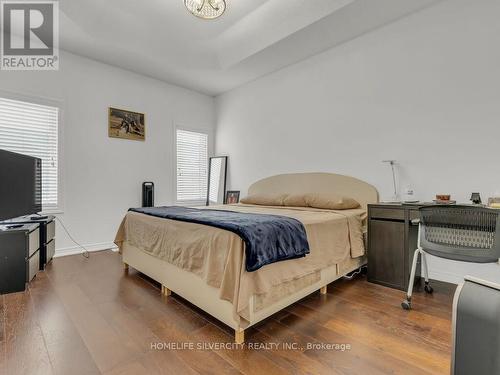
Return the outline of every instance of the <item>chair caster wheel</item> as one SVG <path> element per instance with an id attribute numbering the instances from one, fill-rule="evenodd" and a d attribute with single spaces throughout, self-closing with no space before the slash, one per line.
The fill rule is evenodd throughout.
<path id="1" fill-rule="evenodd" d="M 411 302 L 407 300 L 404 300 L 401 304 L 402 308 L 405 310 L 411 310 Z"/>
<path id="2" fill-rule="evenodd" d="M 427 294 L 431 294 L 433 293 L 433 289 L 432 286 L 431 286 L 427 284 L 424 287 L 424 289 Z"/>

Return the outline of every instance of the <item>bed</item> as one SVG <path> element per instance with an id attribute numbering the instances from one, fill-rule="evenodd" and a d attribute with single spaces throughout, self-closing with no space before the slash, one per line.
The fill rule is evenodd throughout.
<path id="1" fill-rule="evenodd" d="M 324 294 L 328 284 L 365 264 L 367 259 L 364 244 L 367 204 L 378 202 L 378 194 L 375 188 L 366 182 L 347 176 L 325 173 L 302 173 L 272 176 L 259 181 L 250 186 L 248 195 L 279 194 L 285 192 L 290 194 L 321 193 L 335 193 L 351 197 L 359 203 L 360 207 L 340 210 L 307 207 L 246 204 L 227 205 L 207 208 L 249 214 L 277 215 L 300 221 L 305 229 L 311 252 L 305 257 L 286 260 L 266 265 L 252 272 L 245 270 L 245 243 L 238 235 L 229 231 L 201 224 L 167 219 L 136 212 L 128 212 L 119 228 L 115 241 L 119 248 L 125 268 L 132 267 L 162 284 L 162 294 L 167 296 L 174 292 L 235 330 L 235 341 L 241 344 L 244 340 L 244 330 L 306 296 L 318 290 Z"/>

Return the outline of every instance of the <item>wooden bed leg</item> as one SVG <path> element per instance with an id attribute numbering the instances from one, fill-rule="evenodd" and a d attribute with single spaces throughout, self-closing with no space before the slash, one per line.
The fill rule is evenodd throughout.
<path id="1" fill-rule="evenodd" d="M 161 287 L 161 291 L 162 295 L 166 296 L 170 296 L 171 294 L 171 290 L 166 287 L 163 284 Z"/>
<path id="2" fill-rule="evenodd" d="M 244 330 L 238 331 L 239 330 L 235 330 L 235 343 L 238 344 L 243 344 L 245 339 L 244 338 Z"/>
<path id="3" fill-rule="evenodd" d="M 128 271 L 129 269 L 129 265 L 127 263 L 123 262 L 123 267 L 125 271 Z"/>
<path id="4" fill-rule="evenodd" d="M 326 285 L 322 287 L 320 289 L 320 294 L 327 294 L 327 287 Z"/>

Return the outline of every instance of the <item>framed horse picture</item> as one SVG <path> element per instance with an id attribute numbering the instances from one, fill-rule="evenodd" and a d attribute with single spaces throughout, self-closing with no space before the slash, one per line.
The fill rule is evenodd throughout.
<path id="1" fill-rule="evenodd" d="M 145 115 L 142 113 L 135 112 L 109 107 L 108 126 L 108 133 L 109 137 L 143 141 L 145 140 Z"/>

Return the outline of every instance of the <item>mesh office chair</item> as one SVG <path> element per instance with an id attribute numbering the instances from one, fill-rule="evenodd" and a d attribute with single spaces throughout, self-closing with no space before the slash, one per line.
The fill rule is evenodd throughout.
<path id="1" fill-rule="evenodd" d="M 411 222 L 419 225 L 418 246 L 414 254 L 407 297 L 401 304 L 403 308 L 407 310 L 411 309 L 411 300 L 417 263 L 420 254 L 422 258 L 422 269 L 424 274 L 425 284 L 424 288 L 425 292 L 431 294 L 433 290 L 429 283 L 426 253 L 443 258 L 461 261 L 481 263 L 491 263 L 498 262 L 500 257 L 500 211 L 480 206 L 464 205 L 434 205 L 419 208 L 420 219 Z"/>

